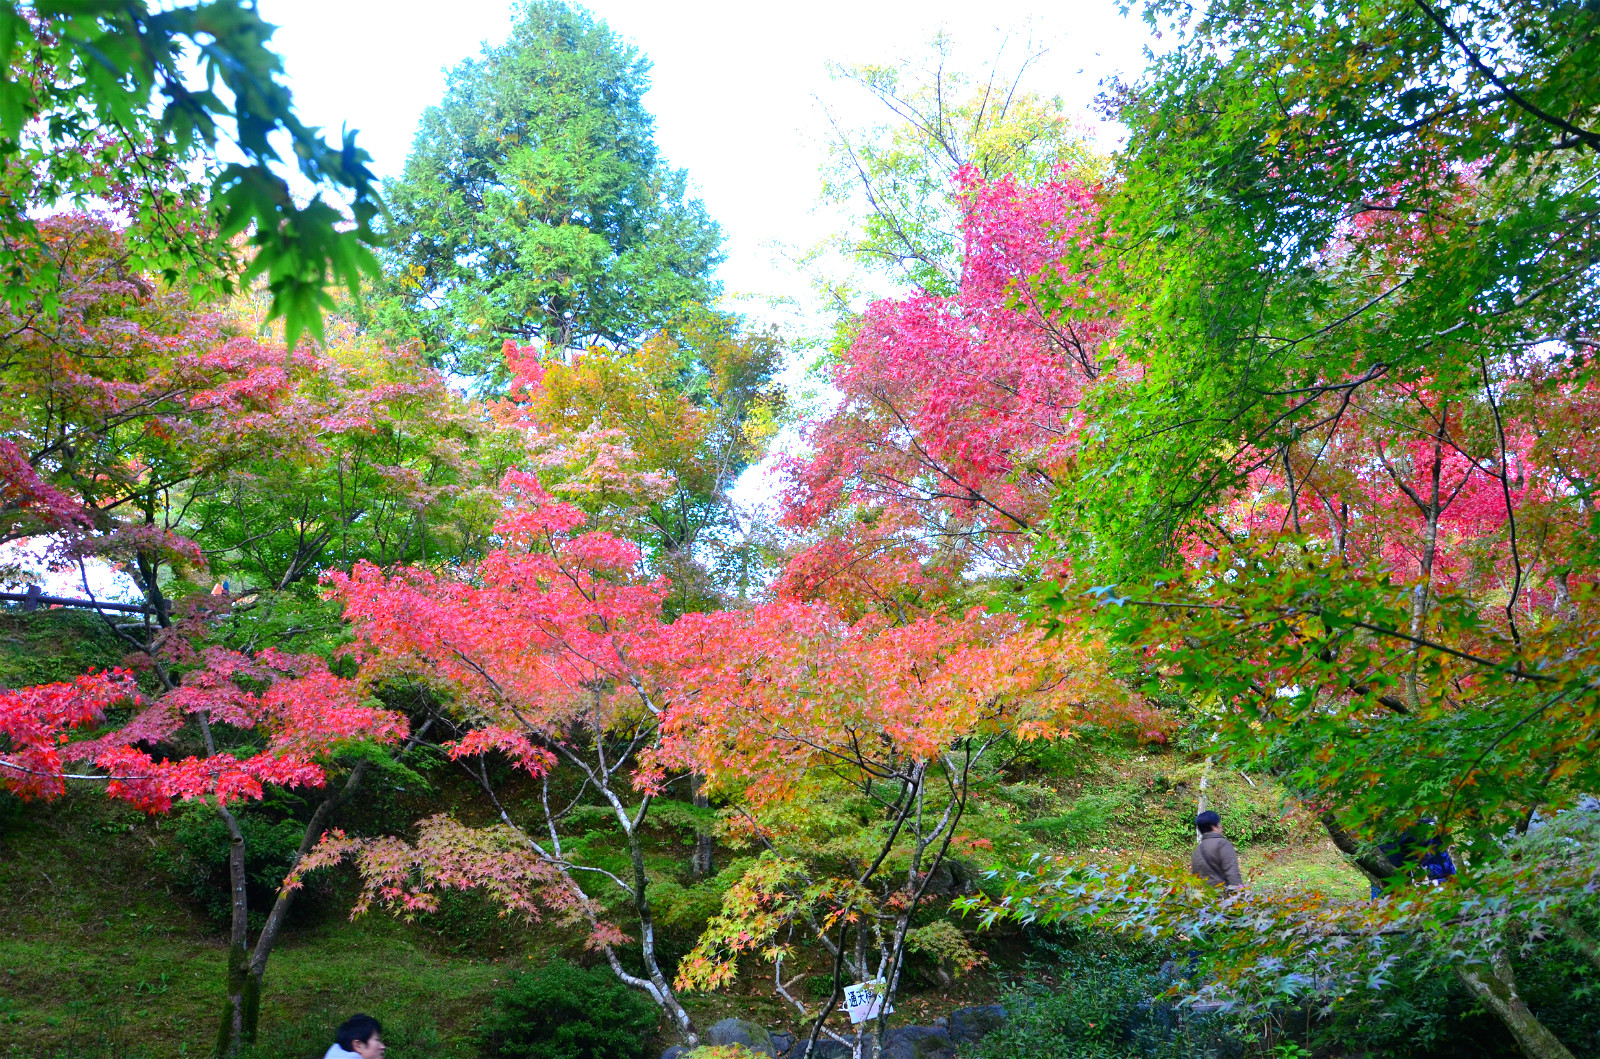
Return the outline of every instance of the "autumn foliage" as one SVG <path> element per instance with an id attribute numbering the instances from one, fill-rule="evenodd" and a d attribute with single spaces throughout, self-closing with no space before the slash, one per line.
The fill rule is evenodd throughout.
<path id="1" fill-rule="evenodd" d="M 1568 1059 L 1519 997 L 1514 963 L 1556 937 L 1600 968 L 1587 923 L 1600 874 L 1591 798 L 1600 785 L 1600 554 L 1595 548 L 1600 399 L 1580 283 L 1595 255 L 1558 249 L 1595 215 L 1555 203 L 1511 245 L 1495 245 L 1497 227 L 1559 182 L 1473 140 L 1434 139 L 1370 172 L 1325 143 L 1313 113 L 1387 151 L 1414 133 L 1334 110 L 1382 39 L 1355 49 L 1315 101 L 1255 100 L 1261 71 L 1199 86 L 1250 51 L 1235 45 L 1151 60 L 1185 110 L 1134 85 L 1120 103 L 1147 125 L 1102 184 L 1051 144 L 1017 176 L 987 151 L 951 161 L 958 230 L 918 206 L 905 274 L 930 284 L 843 315 L 821 368 L 826 410 L 798 424 L 779 384 L 781 336 L 704 305 L 611 303 L 626 291 L 500 260 L 497 294 L 417 229 L 452 137 L 432 116 L 438 158 L 410 174 L 396 229 L 420 263 L 309 342 L 273 334 L 284 277 L 228 303 L 206 303 L 140 272 L 131 229 L 75 212 L 14 228 L 1 252 L 44 277 L 0 304 L 0 543 L 44 538 L 53 568 L 125 574 L 144 598 L 129 621 L 90 600 L 129 655 L 124 667 L 0 693 L 0 791 L 45 801 L 82 782 L 151 814 L 198 801 L 228 830 L 231 942 L 221 1053 L 252 1037 L 268 955 L 311 874 L 352 863 L 361 881 L 353 911 L 429 917 L 461 890 L 573 940 L 659 1006 L 690 1047 L 700 1039 L 684 993 L 729 988 L 759 969 L 817 1044 L 826 1035 L 867 1059 L 890 1028 L 886 1011 L 848 1035 L 836 1014 L 847 982 L 880 983 L 891 1004 L 919 967 L 945 985 L 986 965 L 975 925 L 1077 923 L 1191 953 L 1173 988 L 1262 1015 L 1387 987 L 1397 973 L 1447 974 L 1506 1022 L 1530 1056 Z M 1069 804 L 1067 784 L 1028 782 L 1035 761 L 1108 747 L 1266 776 L 1288 815 L 1321 831 L 1374 888 L 1360 903 L 1292 887 L 1211 891 L 1187 874 L 1101 852 L 1063 857 L 1019 807 Z M 322 789 L 265 926 L 251 926 L 241 808 L 276 789 Z M 472 792 L 400 828 L 335 817 L 370 772 L 401 771 L 416 748 Z M 665 229 L 652 282 L 701 292 L 716 236 L 692 205 L 692 276 L 673 278 Z M 775 518 L 739 508 L 734 483 L 762 463 L 779 471 Z M 1414 887 L 1417 842 L 1452 854 L 1454 874 Z M 1404 5 L 1382 24 L 1452 36 L 1452 19 Z M 1242 0 L 1182 32 L 1205 35 L 1258 3 Z M 1540 157 L 1600 143 L 1572 124 Z M 591 243 L 563 205 L 545 228 Z M 1313 77 L 1290 52 L 1272 84 Z M 881 249 L 896 211 L 880 207 L 869 233 Z M 473 395 L 436 365 L 452 362 L 479 378 Z M 1368 15 L 1331 18 L 1331 48 Z M 767 450 L 790 426 L 801 444 L 786 458 Z M 681 174 L 650 193 L 681 197 Z"/>
<path id="2" fill-rule="evenodd" d="M 106 782 L 107 794 L 149 812 L 165 812 L 175 801 L 212 797 L 223 803 L 261 798 L 264 784 L 294 787 L 323 785 L 324 773 L 318 759 L 341 745 L 361 740 L 392 741 L 406 735 L 405 718 L 364 703 L 356 683 L 333 675 L 319 658 L 265 651 L 252 658 L 225 649 L 209 648 L 200 666 L 187 672 L 181 685 L 161 696 L 145 695 L 125 669 L 87 675 L 74 681 L 0 692 L 0 730 L 11 746 L 0 758 L 0 785 L 26 798 L 62 795 L 67 762 L 85 762 L 98 770 L 88 777 Z M 196 718 L 260 735 L 262 749 L 246 757 L 223 751 L 179 758 L 153 756 L 149 751 Z M 131 719 L 102 733 L 109 708 L 130 705 L 137 711 Z"/>
<path id="3" fill-rule="evenodd" d="M 1094 273 L 1067 270 L 1064 253 L 1090 237 L 1095 213 L 1092 189 L 1066 175 L 1028 186 L 1009 176 L 988 182 L 966 169 L 957 178 L 965 210 L 960 287 L 951 295 L 920 294 L 874 303 L 864 314 L 830 379 L 843 398 L 839 409 L 809 426 L 812 454 L 793 462 L 787 518 L 799 526 L 815 526 L 852 504 L 880 510 L 884 521 L 874 534 L 899 533 L 922 537 L 937 548 L 952 541 L 1010 569 L 1032 553 L 1027 534 L 1048 508 L 1063 470 L 1072 460 L 1084 420 L 1084 394 L 1113 362 L 1106 342 L 1116 325 L 1109 308 L 1098 300 Z M 1040 301 L 1041 276 L 1052 280 L 1053 301 Z"/>

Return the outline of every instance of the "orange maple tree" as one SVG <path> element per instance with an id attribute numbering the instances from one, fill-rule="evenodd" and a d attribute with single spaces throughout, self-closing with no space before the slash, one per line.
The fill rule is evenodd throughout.
<path id="1" fill-rule="evenodd" d="M 982 842 L 962 829 L 975 784 L 1001 742 L 1065 738 L 1083 723 L 1152 722 L 1151 710 L 1114 680 L 1090 643 L 1064 634 L 1050 639 L 1012 614 L 930 610 L 904 621 L 872 611 L 854 620 L 827 603 L 780 600 L 748 610 L 686 615 L 671 626 L 656 651 L 667 659 L 673 706 L 666 720 L 667 740 L 657 760 L 704 774 L 710 791 L 728 803 L 730 827 L 765 849 L 678 971 L 685 987 L 715 988 L 732 982 L 740 956 L 759 955 L 773 964 L 776 990 L 813 1024 L 811 1044 L 826 1031 L 825 1020 L 842 998 L 843 976 L 880 984 L 882 1019 L 898 990 L 914 923 L 951 852 Z M 830 998 L 816 1012 L 790 992 L 782 970 L 797 937 L 816 939 L 834 959 Z M 970 966 L 981 958 L 952 938 L 955 959 Z"/>

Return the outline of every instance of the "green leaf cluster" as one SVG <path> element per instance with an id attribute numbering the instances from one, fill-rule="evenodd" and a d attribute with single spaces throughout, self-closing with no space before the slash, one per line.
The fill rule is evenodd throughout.
<path id="1" fill-rule="evenodd" d="M 35 288 L 48 289 L 49 275 L 31 260 L 32 209 L 102 199 L 122 206 L 137 223 L 143 255 L 133 266 L 159 272 L 169 281 L 226 291 L 262 275 L 271 294 L 271 317 L 283 317 L 291 347 L 306 330 L 321 337 L 321 314 L 332 307 L 329 285 L 343 285 L 356 294 L 363 276 L 377 276 L 375 220 L 384 210 L 366 154 L 348 129 L 336 145 L 296 117 L 280 59 L 268 46 L 273 30 L 246 0 L 213 0 L 163 10 L 142 0 L 41 0 L 27 7 L 7 0 L 0 4 L 0 55 L 7 67 L 0 84 L 0 159 L 6 163 L 0 205 L 0 231 L 7 237 L 0 259 L 13 305 L 21 305 Z M 287 164 L 318 188 L 328 187 L 349 201 L 334 205 L 318 195 L 300 205 L 281 170 Z M 223 164 L 216 151 L 225 142 L 241 159 Z M 195 84 L 188 68 L 198 62 L 202 80 Z M 247 253 L 239 255 L 236 238 L 243 235 Z"/>
<path id="2" fill-rule="evenodd" d="M 1578 0 L 1529 5 L 1509 0 L 1334 0 L 1218 0 L 1203 7 L 1158 0 L 1143 11 L 1176 39 L 1137 82 L 1116 87 L 1107 102 L 1132 133 L 1106 195 L 1100 244 L 1084 251 L 1125 323 L 1113 355 L 1137 369 L 1118 372 L 1096 398 L 1082 475 L 1056 506 L 1057 533 L 1109 580 L 1167 563 L 1173 546 L 1219 496 L 1298 437 L 1325 425 L 1361 387 L 1428 377 L 1445 397 L 1457 390 L 1481 394 L 1480 364 L 1532 349 L 1567 365 L 1588 358 L 1599 323 L 1600 129 L 1600 10 Z"/>

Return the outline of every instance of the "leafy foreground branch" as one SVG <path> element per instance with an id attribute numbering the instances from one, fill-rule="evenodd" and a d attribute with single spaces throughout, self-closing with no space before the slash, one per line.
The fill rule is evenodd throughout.
<path id="1" fill-rule="evenodd" d="M 1245 889 L 1222 895 L 1194 878 L 1173 871 L 1068 860 L 1036 860 L 1026 870 L 993 874 L 1001 894 L 960 901 L 989 925 L 1004 919 L 1029 924 L 1076 924 L 1153 941 L 1184 943 L 1202 959 L 1205 978 L 1195 997 L 1247 1010 L 1264 1010 L 1276 1004 L 1312 1002 L 1326 1017 L 1337 1000 L 1365 990 L 1378 995 L 1403 988 L 1402 972 L 1420 979 L 1443 971 L 1459 978 L 1471 992 L 1507 1024 L 1526 1054 L 1546 1059 L 1572 1054 L 1535 1016 L 1519 994 L 1510 958 L 1531 953 L 1557 938 L 1592 942 L 1571 917 L 1600 909 L 1600 808 L 1565 811 L 1527 834 L 1500 843 L 1501 858 L 1491 866 L 1437 884 L 1405 885 L 1402 877 L 1380 899 L 1352 902 L 1311 892 Z M 1378 857 L 1390 878 L 1403 873 Z"/>

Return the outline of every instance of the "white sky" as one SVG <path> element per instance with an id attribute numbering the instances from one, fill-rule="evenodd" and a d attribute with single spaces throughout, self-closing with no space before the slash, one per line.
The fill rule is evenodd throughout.
<path id="1" fill-rule="evenodd" d="M 806 283 L 784 266 L 774 244 L 809 247 L 829 231 L 829 218 L 815 213 L 822 124 L 818 94 L 858 124 L 882 119 L 875 104 L 828 80 L 826 61 L 883 63 L 924 53 L 930 36 L 942 28 L 956 41 L 961 68 L 976 69 L 1009 36 L 1013 53 L 1030 37 L 1050 50 L 1029 75 L 1028 87 L 1087 113 L 1102 77 L 1139 70 L 1147 37 L 1142 21 L 1117 15 L 1115 0 L 1069 0 L 1045 6 L 1009 0 L 894 2 L 886 0 L 830 0 L 785 4 L 596 0 L 587 6 L 654 61 L 653 86 L 645 101 L 658 120 L 658 144 L 669 163 L 687 170 L 695 188 L 727 236 L 723 282 L 730 295 L 806 298 Z M 343 124 L 357 129 L 381 176 L 400 173 L 422 110 L 442 98 L 445 68 L 477 52 L 483 41 L 502 42 L 511 24 L 511 0 L 259 0 L 262 17 L 280 27 L 275 39 L 302 119 L 336 134 Z"/>

